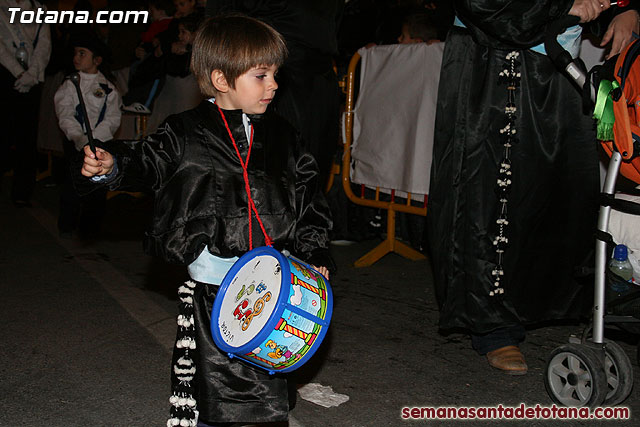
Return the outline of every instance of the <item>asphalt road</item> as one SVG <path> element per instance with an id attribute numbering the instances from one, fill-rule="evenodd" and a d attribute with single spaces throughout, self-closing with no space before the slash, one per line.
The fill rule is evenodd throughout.
<path id="1" fill-rule="evenodd" d="M 168 411 L 170 354 L 175 332 L 176 291 L 184 270 L 166 265 L 142 253 L 141 237 L 152 205 L 150 199 L 135 199 L 123 194 L 109 201 L 106 221 L 99 237 L 92 241 L 59 238 L 55 225 L 58 189 L 47 180 L 39 182 L 32 208 L 15 208 L 9 201 L 5 177 L 0 196 L 0 309 L 2 350 L 0 354 L 0 426 L 165 426 Z M 335 397 L 349 400 L 334 407 L 324 407 L 298 396 L 290 427 L 365 426 L 406 426 L 431 423 L 424 420 L 403 420 L 403 408 L 423 407 L 516 406 L 552 405 L 543 383 L 543 373 L 549 353 L 583 328 L 581 324 L 554 325 L 531 330 L 522 348 L 530 368 L 528 375 L 513 378 L 492 369 L 472 350 L 465 334 L 440 335 L 437 326 L 438 315 L 428 261 L 411 262 L 391 253 L 370 268 L 353 268 L 352 263 L 378 243 L 374 239 L 347 246 L 333 246 L 333 253 L 339 265 L 339 274 L 331 279 L 335 306 L 330 332 L 312 360 L 295 373 L 298 384 L 327 386 L 323 398 L 325 404 Z M 637 335 L 609 332 L 631 358 L 633 371 L 638 375 L 636 356 Z M 530 420 L 514 422 L 523 425 L 602 425 L 599 420 Z M 638 378 L 633 393 L 621 406 L 631 409 L 631 419 L 622 425 L 637 425 L 640 407 Z M 486 421 L 440 421 L 440 425 L 486 425 Z"/>

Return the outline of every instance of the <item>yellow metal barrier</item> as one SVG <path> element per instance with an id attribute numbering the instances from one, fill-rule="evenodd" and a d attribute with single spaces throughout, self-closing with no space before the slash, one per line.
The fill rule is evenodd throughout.
<path id="1" fill-rule="evenodd" d="M 361 57 L 357 52 L 351 59 L 348 69 L 346 79 L 345 132 L 344 154 L 342 160 L 342 180 L 343 188 L 349 200 L 359 205 L 387 210 L 387 234 L 385 240 L 372 250 L 353 263 L 357 267 L 370 266 L 390 252 L 394 252 L 411 260 L 421 260 L 426 258 L 420 252 L 399 241 L 395 237 L 395 223 L 396 211 L 425 216 L 427 211 L 426 199 L 423 207 L 418 207 L 411 204 L 412 194 L 407 192 L 406 203 L 396 203 L 393 191 L 391 195 L 391 201 L 380 201 L 380 188 L 376 186 L 374 199 L 366 198 L 363 191 L 359 197 L 353 192 L 350 179 L 351 147 L 353 140 L 353 121 L 355 72 Z"/>

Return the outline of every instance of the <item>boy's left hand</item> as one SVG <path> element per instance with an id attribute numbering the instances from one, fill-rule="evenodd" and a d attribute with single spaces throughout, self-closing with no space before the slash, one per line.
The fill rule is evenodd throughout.
<path id="1" fill-rule="evenodd" d="M 322 266 L 318 267 L 314 265 L 312 267 L 317 271 L 323 275 L 328 281 L 329 279 L 329 271 L 326 267 Z"/>

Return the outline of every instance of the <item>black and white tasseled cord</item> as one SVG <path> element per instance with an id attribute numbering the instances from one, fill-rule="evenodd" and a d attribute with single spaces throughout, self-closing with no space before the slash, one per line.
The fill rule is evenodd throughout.
<path id="1" fill-rule="evenodd" d="M 188 280 L 178 289 L 179 302 L 179 314 L 177 318 L 178 331 L 175 345 L 179 356 L 172 367 L 172 394 L 169 400 L 171 404 L 170 417 L 167 422 L 167 427 L 196 427 L 198 415 L 192 384 L 196 368 L 191 355 L 196 349 L 194 318 L 194 290 L 197 283 Z"/>

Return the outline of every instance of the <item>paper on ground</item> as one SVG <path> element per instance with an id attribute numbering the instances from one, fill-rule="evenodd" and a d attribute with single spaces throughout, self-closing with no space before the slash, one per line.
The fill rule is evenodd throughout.
<path id="1" fill-rule="evenodd" d="M 335 393 L 331 386 L 325 386 L 315 383 L 310 383 L 298 388 L 301 398 L 326 408 L 337 406 L 348 401 L 350 397 L 347 395 Z"/>

